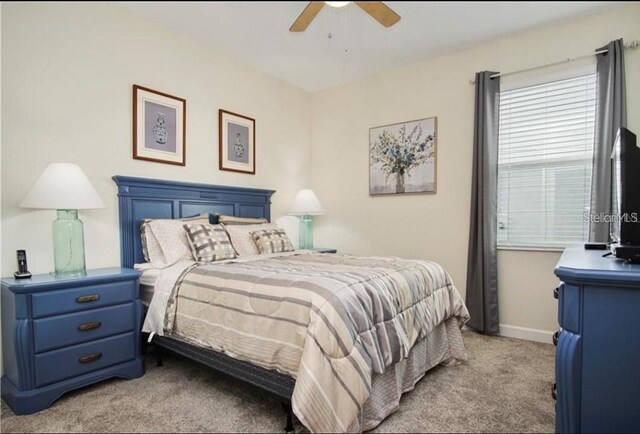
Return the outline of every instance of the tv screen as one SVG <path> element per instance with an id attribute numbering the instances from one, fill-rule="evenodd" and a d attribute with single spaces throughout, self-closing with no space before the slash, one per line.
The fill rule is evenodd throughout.
<path id="1" fill-rule="evenodd" d="M 612 212 L 610 228 L 611 241 L 616 244 L 640 246 L 640 188 L 640 148 L 637 147 L 636 136 L 626 128 L 620 128 L 616 137 L 611 155 L 612 163 Z"/>

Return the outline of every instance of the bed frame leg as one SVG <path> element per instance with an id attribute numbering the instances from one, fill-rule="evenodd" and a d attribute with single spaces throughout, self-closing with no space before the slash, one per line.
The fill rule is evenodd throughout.
<path id="1" fill-rule="evenodd" d="M 286 433 L 294 433 L 293 418 L 293 414 L 291 405 L 292 404 L 283 402 L 282 407 L 285 412 L 286 416 L 286 425 L 284 429 Z"/>
<path id="2" fill-rule="evenodd" d="M 141 333 L 140 336 L 140 340 L 141 354 L 145 357 L 148 353 L 148 334 L 146 333 Z"/>
<path id="3" fill-rule="evenodd" d="M 156 355 L 156 366 L 158 367 L 162 367 L 163 365 L 162 351 L 160 346 L 156 345 L 154 345 L 154 347 Z"/>

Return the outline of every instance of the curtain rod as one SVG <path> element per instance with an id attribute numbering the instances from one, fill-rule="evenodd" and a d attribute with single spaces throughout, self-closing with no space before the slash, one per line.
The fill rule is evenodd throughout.
<path id="1" fill-rule="evenodd" d="M 551 63 L 541 65 L 519 70 L 502 73 L 492 74 L 490 78 L 505 76 L 546 68 L 563 64 L 591 57 L 592 56 L 608 52 L 608 49 L 603 49 L 595 52 L 591 54 L 584 55 L 572 58 L 568 58 L 563 60 Z M 634 49 L 640 47 L 640 40 L 636 40 L 624 45 L 624 49 Z M 469 84 L 475 84 L 475 79 L 471 79 Z"/>

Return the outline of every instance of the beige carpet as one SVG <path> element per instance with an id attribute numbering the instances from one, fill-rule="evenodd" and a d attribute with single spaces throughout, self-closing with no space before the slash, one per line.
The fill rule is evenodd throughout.
<path id="1" fill-rule="evenodd" d="M 17 416 L 2 402 L 1 432 L 282 432 L 285 417 L 277 400 L 252 387 L 221 376 L 195 363 L 177 356 L 166 357 L 164 367 L 156 368 L 150 355 L 146 374 L 139 379 L 128 381 L 116 379 L 100 383 L 65 395 L 48 409 L 30 416 Z M 378 432 L 552 432 L 554 428 L 554 403 L 550 392 L 553 381 L 554 346 L 506 338 L 488 337 L 464 331 L 465 342 L 470 359 L 468 363 L 453 367 L 438 367 L 431 371 L 419 382 L 414 390 L 404 395 L 399 409 L 373 431 Z M 296 432 L 303 428 L 298 424 Z"/>

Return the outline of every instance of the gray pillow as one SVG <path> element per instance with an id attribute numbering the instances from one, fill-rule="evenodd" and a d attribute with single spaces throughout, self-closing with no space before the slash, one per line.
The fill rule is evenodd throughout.
<path id="1" fill-rule="evenodd" d="M 263 218 L 252 218 L 240 217 L 224 215 L 218 215 L 218 223 L 226 225 L 240 225 L 259 224 L 268 223 L 267 219 Z"/>

